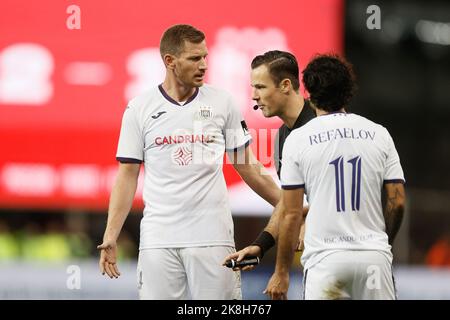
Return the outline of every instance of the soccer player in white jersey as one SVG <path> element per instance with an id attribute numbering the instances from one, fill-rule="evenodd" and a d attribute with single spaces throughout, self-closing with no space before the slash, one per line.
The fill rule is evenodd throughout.
<path id="1" fill-rule="evenodd" d="M 280 197 L 280 190 L 270 176 L 263 174 L 264 168 L 256 159 L 248 146 L 251 139 L 244 121 L 232 97 L 220 89 L 204 84 L 207 50 L 204 33 L 189 25 L 175 25 L 164 32 L 159 46 L 166 69 L 166 76 L 163 83 L 146 93 L 131 100 L 124 112 L 117 153 L 119 171 L 111 196 L 107 224 L 102 245 L 97 246 L 101 250 L 100 269 L 112 278 L 119 276 L 116 256 L 117 238 L 130 209 L 135 194 L 141 162 L 144 162 L 145 174 L 143 196 L 145 206 L 141 225 L 137 280 L 140 299 L 242 299 L 239 272 L 231 272 L 222 265 L 222 258 L 235 251 L 233 224 L 222 167 L 223 158 L 225 149 L 233 160 L 234 167 L 246 183 L 263 198 L 275 206 Z"/>
<path id="2" fill-rule="evenodd" d="M 345 108 L 352 97 L 355 85 L 352 67 L 342 58 L 332 55 L 321 55 L 313 59 L 303 72 L 303 82 L 318 115 L 304 126 L 292 132 L 286 141 L 283 152 L 283 166 L 281 172 L 282 196 L 285 207 L 285 213 L 280 222 L 278 249 L 275 271 L 266 288 L 266 293 L 273 299 L 286 299 L 289 283 L 289 274 L 302 217 L 303 193 L 307 194 L 310 208 L 306 220 L 305 249 L 301 259 L 304 267 L 304 299 L 396 299 L 392 271 L 392 257 L 391 247 L 401 223 L 405 204 L 404 177 L 398 154 L 389 133 L 384 127 L 356 114 L 346 113 Z M 382 205 L 382 187 L 388 196 L 383 213 Z"/>

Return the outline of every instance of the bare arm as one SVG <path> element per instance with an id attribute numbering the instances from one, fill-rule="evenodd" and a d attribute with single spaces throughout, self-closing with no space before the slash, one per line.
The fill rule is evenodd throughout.
<path id="1" fill-rule="evenodd" d="M 281 198 L 280 201 L 274 209 L 274 210 L 268 223 L 264 230 L 270 233 L 276 241 L 278 238 L 279 232 L 279 224 L 280 216 L 282 216 L 285 209 L 283 201 L 283 198 Z M 308 211 L 308 207 L 303 207 L 302 212 L 303 219 L 302 220 L 302 226 L 304 223 L 304 219 L 305 221 Z"/>
<path id="2" fill-rule="evenodd" d="M 266 171 L 264 167 L 255 157 L 250 147 L 246 147 L 244 150 L 235 152 L 229 156 L 234 156 L 233 165 L 236 170 L 249 187 L 265 200 L 275 207 L 279 201 L 280 197 L 280 190 L 272 178 Z"/>
<path id="3" fill-rule="evenodd" d="M 389 242 L 392 245 L 397 234 L 400 228 L 403 217 L 405 204 L 405 194 L 404 185 L 400 183 L 388 183 L 384 185 L 384 189 L 386 194 L 386 202 L 384 210 L 384 216 L 386 227 L 386 232 L 388 236 Z"/>
<path id="4" fill-rule="evenodd" d="M 280 218 L 279 227 L 279 236 L 277 257 L 275 271 L 270 280 L 265 291 L 271 299 L 286 299 L 289 285 L 289 273 L 297 243 L 300 231 L 300 227 L 303 221 L 303 197 L 304 189 L 297 189 L 293 190 L 283 190 L 282 196 L 285 209 L 284 212 Z"/>
<path id="5" fill-rule="evenodd" d="M 276 243 L 279 235 L 279 228 L 280 218 L 283 214 L 285 209 L 282 197 L 275 207 L 268 223 L 263 231 L 267 231 Z M 257 256 L 262 257 L 262 255 L 270 249 L 270 247 L 264 248 L 265 252 L 263 250 L 259 245 L 254 245 L 252 244 L 240 250 L 225 257 L 224 264 L 229 260 L 234 259 L 240 261 L 248 256 Z M 308 212 L 308 207 L 303 207 L 302 212 L 303 219 L 302 220 L 301 227 L 299 230 L 299 238 L 298 236 L 296 251 L 303 251 L 304 247 L 304 242 L 303 244 L 305 230 L 304 221 Z M 241 270 L 246 271 L 252 270 L 256 267 L 252 266 L 246 266 Z"/>
<path id="6" fill-rule="evenodd" d="M 113 277 L 117 278 L 120 274 L 116 264 L 117 260 L 117 240 L 126 218 L 131 208 L 137 186 L 140 164 L 121 164 L 119 166 L 118 174 L 114 185 L 111 194 L 108 213 L 108 219 L 106 228 L 103 239 L 103 243 L 96 247 L 101 251 L 100 255 L 99 266 L 102 273 L 103 274 L 107 273 L 109 277 L 113 278 Z"/>
<path id="7" fill-rule="evenodd" d="M 108 214 L 108 220 L 104 236 L 104 240 L 111 240 L 116 241 L 120 233 L 121 229 L 128 214 L 131 209 L 137 186 L 140 164 L 128 163 L 120 163 L 117 177 L 111 193 Z"/>
<path id="8" fill-rule="evenodd" d="M 284 205 L 282 197 L 279 202 L 274 209 L 269 221 L 267 225 L 264 229 L 264 231 L 266 231 L 270 233 L 277 242 L 278 236 L 280 216 L 281 217 L 284 211 Z"/>
<path id="9" fill-rule="evenodd" d="M 304 189 L 297 189 L 293 190 L 283 190 L 282 195 L 285 208 L 284 213 L 280 218 L 279 229 L 279 235 L 277 259 L 275 272 L 288 272 L 291 266 L 300 231 L 300 227 L 303 222 L 303 212 L 302 208 L 303 204 L 303 197 Z"/>

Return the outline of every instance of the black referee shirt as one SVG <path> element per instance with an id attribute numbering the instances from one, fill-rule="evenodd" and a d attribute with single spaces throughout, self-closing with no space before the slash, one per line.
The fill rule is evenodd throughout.
<path id="1" fill-rule="evenodd" d="M 315 111 L 311 107 L 309 100 L 305 100 L 304 106 L 295 123 L 292 129 L 290 129 L 284 124 L 280 127 L 277 134 L 275 139 L 274 150 L 274 161 L 278 176 L 280 178 L 282 154 L 283 147 L 286 139 L 293 130 L 298 128 L 302 126 L 312 119 L 316 117 Z"/>

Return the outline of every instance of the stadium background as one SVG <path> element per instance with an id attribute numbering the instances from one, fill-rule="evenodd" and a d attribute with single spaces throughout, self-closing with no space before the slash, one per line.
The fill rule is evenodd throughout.
<path id="1" fill-rule="evenodd" d="M 400 299 L 450 299 L 450 167 L 450 5 L 444 1 L 344 1 L 339 0 L 301 1 L 290 0 L 276 6 L 268 1 L 197 1 L 177 0 L 169 10 L 164 3 L 149 1 L 44 1 L 34 2 L 5 0 L 0 5 L 0 299 L 132 299 L 137 297 L 135 273 L 140 218 L 142 185 L 119 240 L 122 277 L 116 281 L 101 277 L 97 270 L 97 252 L 95 248 L 102 238 L 109 195 L 117 167 L 114 157 L 122 113 L 128 99 L 163 80 L 164 71 L 158 52 L 159 36 L 169 26 L 176 23 L 190 23 L 205 31 L 209 49 L 207 82 L 223 87 L 235 95 L 254 138 L 252 149 L 273 174 L 271 130 L 279 127 L 280 120 L 266 119 L 252 109 L 249 81 L 249 64 L 254 55 L 276 48 L 294 52 L 302 68 L 316 52 L 335 52 L 345 54 L 355 67 L 359 83 L 359 90 L 350 110 L 383 124 L 391 132 L 401 158 L 407 181 L 408 204 L 404 222 L 394 248 L 396 276 Z M 236 244 L 239 249 L 251 242 L 265 225 L 271 212 L 270 208 L 242 183 L 229 164 L 223 168 L 229 189 L 235 225 Z M 273 249 L 256 271 L 243 274 L 243 293 L 245 299 L 264 299 L 262 292 L 272 271 L 275 254 Z M 381 30 L 370 30 L 366 23 L 371 15 L 366 8 L 375 4 L 381 9 Z M 292 268 L 293 282 L 289 294 L 291 299 L 300 299 L 301 277 L 298 262 Z M 65 25 L 72 12 L 66 9 L 74 4 L 80 8 L 81 28 L 72 30 Z M 76 274 L 80 274 L 79 289 L 70 282 Z"/>

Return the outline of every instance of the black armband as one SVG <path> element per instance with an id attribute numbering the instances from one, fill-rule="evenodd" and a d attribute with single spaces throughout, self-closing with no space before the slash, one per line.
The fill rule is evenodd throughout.
<path id="1" fill-rule="evenodd" d="M 273 236 L 268 232 L 264 230 L 259 235 L 256 240 L 252 243 L 252 245 L 259 246 L 261 249 L 261 259 L 264 255 L 265 253 L 266 252 L 275 245 L 275 240 Z"/>

